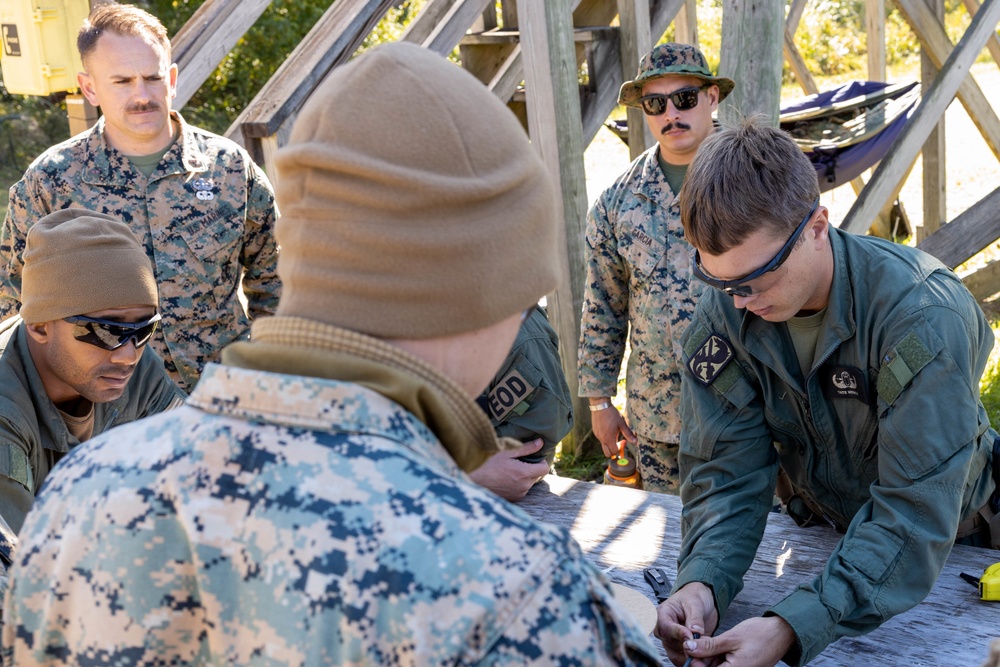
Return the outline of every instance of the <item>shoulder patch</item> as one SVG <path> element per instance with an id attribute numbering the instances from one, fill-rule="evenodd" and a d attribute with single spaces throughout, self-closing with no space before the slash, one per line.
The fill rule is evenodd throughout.
<path id="1" fill-rule="evenodd" d="M 698 346 L 688 362 L 688 367 L 693 376 L 703 385 L 710 386 L 734 358 L 734 352 L 729 342 L 724 338 L 716 334 L 712 333 Z"/>
<path id="2" fill-rule="evenodd" d="M 880 397 L 890 404 L 894 402 L 913 378 L 934 356 L 916 333 L 911 332 L 884 357 L 878 374 L 877 385 L 877 391 Z"/>
<path id="3" fill-rule="evenodd" d="M 502 423 L 512 412 L 518 412 L 518 408 L 531 394 L 536 388 L 517 370 L 512 369 L 498 381 L 495 387 L 490 391 L 487 399 L 490 417 Z"/>

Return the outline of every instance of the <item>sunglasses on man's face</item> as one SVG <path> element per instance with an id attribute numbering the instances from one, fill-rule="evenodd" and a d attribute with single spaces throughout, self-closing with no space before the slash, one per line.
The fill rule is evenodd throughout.
<path id="1" fill-rule="evenodd" d="M 704 271 L 701 264 L 699 251 L 695 250 L 694 255 L 693 272 L 698 279 L 715 288 L 723 291 L 731 296 L 748 297 L 754 294 L 754 289 L 748 283 L 768 273 L 775 271 L 787 260 L 795 246 L 797 241 L 818 208 L 820 198 L 817 198 L 809 212 L 801 222 L 791 236 L 773 258 L 766 264 L 760 268 L 740 278 L 732 280 L 722 280 L 714 277 Z"/>
<path id="2" fill-rule="evenodd" d="M 668 94 L 657 93 L 641 97 L 638 102 L 646 115 L 655 116 L 663 114 L 667 109 L 667 100 L 671 101 L 678 111 L 685 111 L 696 107 L 699 102 L 699 93 L 710 86 L 706 85 L 683 88 Z"/>
<path id="3" fill-rule="evenodd" d="M 75 339 L 109 351 L 115 350 L 132 341 L 137 349 L 141 348 L 147 343 L 154 333 L 161 318 L 160 314 L 154 314 L 149 320 L 134 323 L 114 321 L 88 317 L 83 315 L 64 318 L 67 323 L 75 324 L 71 333 Z"/>

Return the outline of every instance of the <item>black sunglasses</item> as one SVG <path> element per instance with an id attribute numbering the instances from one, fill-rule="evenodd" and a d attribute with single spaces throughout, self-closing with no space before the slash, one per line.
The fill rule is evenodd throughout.
<path id="1" fill-rule="evenodd" d="M 641 97 L 638 102 L 646 115 L 655 116 L 663 114 L 667 108 L 667 100 L 669 99 L 678 111 L 685 111 L 696 107 L 699 102 L 699 93 L 712 85 L 705 84 L 701 86 L 694 86 L 680 89 L 669 94 L 652 94 Z"/>
<path id="2" fill-rule="evenodd" d="M 795 246 L 797 241 L 818 208 L 820 198 L 817 198 L 809 212 L 799 224 L 794 232 L 775 256 L 764 266 L 740 278 L 732 280 L 721 280 L 706 273 L 701 265 L 699 252 L 695 250 L 694 255 L 693 272 L 698 279 L 713 287 L 723 291 L 732 296 L 748 297 L 754 293 L 752 287 L 748 283 L 765 274 L 776 270 L 787 260 Z"/>
<path id="3" fill-rule="evenodd" d="M 64 321 L 75 325 L 72 332 L 75 339 L 109 351 L 115 350 L 133 341 L 137 349 L 143 347 L 153 335 L 162 317 L 157 312 L 149 320 L 142 322 L 130 323 L 93 318 L 81 315 L 64 318 Z"/>

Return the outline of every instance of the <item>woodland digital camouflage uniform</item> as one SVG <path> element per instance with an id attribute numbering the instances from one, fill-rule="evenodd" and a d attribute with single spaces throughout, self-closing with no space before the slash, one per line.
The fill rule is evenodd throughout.
<path id="1" fill-rule="evenodd" d="M 103 141 L 103 119 L 91 130 L 49 149 L 28 168 L 23 179 L 11 188 L 9 208 L 0 237 L 0 320 L 18 311 L 25 237 L 31 225 L 48 213 L 73 206 L 111 214 L 127 222 L 153 262 L 159 292 L 162 323 L 151 342 L 174 380 L 190 392 L 206 362 L 216 360 L 222 347 L 249 332 L 249 321 L 239 298 L 241 277 L 251 319 L 274 313 L 281 285 L 276 275 L 277 247 L 272 234 L 276 215 L 271 187 L 265 175 L 239 146 L 228 140 L 187 124 L 174 112 L 171 116 L 180 123 L 181 133 L 148 181 L 125 156 Z"/>
<path id="2" fill-rule="evenodd" d="M 614 396 L 631 324 L 629 357 L 626 370 L 627 420 L 640 440 L 639 464 L 645 489 L 677 493 L 677 445 L 681 433 L 679 416 L 681 339 L 703 287 L 691 274 L 691 246 L 684 240 L 678 201 L 662 173 L 657 158 L 658 145 L 641 155 L 622 176 L 597 199 L 589 214 L 587 228 L 588 261 L 579 356 L 580 396 Z"/>
<path id="3" fill-rule="evenodd" d="M 539 664 L 554 665 L 659 664 L 653 648 L 614 600 L 603 577 L 564 530 L 539 523 L 471 482 L 425 425 L 398 404 L 357 384 L 210 365 L 187 405 L 164 415 L 127 425 L 72 452 L 52 474 L 25 525 L 2 631 L 6 664 L 259 665 L 391 664 L 398 665 Z"/>

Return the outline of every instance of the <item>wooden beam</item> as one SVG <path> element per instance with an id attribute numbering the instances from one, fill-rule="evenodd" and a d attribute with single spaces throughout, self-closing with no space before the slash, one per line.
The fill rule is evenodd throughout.
<path id="1" fill-rule="evenodd" d="M 886 81 L 886 55 L 885 32 L 885 0 L 865 0 L 865 25 L 867 41 L 867 72 L 868 80 L 875 81 Z"/>
<path id="2" fill-rule="evenodd" d="M 179 73 L 176 95 L 172 104 L 173 109 L 181 109 L 186 104 L 268 6 L 271 0 L 207 0 L 195 12 L 171 40 L 172 59 L 178 64 Z"/>
<path id="3" fill-rule="evenodd" d="M 996 63 L 1000 66 L 1000 42 L 995 34 L 990 36 L 987 42 L 987 47 Z M 964 3 L 970 15 L 974 17 L 980 6 L 979 0 L 964 0 Z"/>
<path id="4" fill-rule="evenodd" d="M 550 319 L 559 337 L 563 369 L 569 386 L 576 417 L 571 446 L 578 454 L 583 453 L 590 425 L 587 401 L 577 396 L 578 383 L 576 353 L 579 336 L 585 271 L 585 224 L 587 212 L 586 181 L 583 158 L 584 144 L 581 134 L 581 117 L 576 67 L 565 66 L 576 61 L 570 0 L 547 0 L 543 2 L 526 2 L 518 7 L 522 38 L 521 42 L 525 72 L 525 89 L 531 139 L 547 167 L 560 194 L 560 239 L 565 251 L 560 258 L 560 285 L 548 298 Z"/>
<path id="5" fill-rule="evenodd" d="M 944 264 L 953 269 L 958 266 L 996 241 L 997 237 L 996 213 L 1000 208 L 1000 188 L 997 188 L 957 217 L 951 222 L 943 226 L 936 232 L 917 244 L 918 248 L 936 257 Z"/>
<path id="6" fill-rule="evenodd" d="M 860 233 L 866 230 L 892 193 L 899 186 L 901 178 L 915 158 L 920 147 L 955 95 L 980 51 L 1000 19 L 1000 0 L 986 0 L 959 43 L 951 52 L 927 93 L 875 172 L 873 177 L 851 208 L 842 228 L 849 232 Z M 896 0 L 900 4 L 910 0 Z"/>
<path id="7" fill-rule="evenodd" d="M 284 123 L 293 119 L 314 89 L 335 66 L 347 61 L 392 4 L 392 0 L 337 0 L 329 8 L 229 128 L 225 136 L 242 143 L 274 135 Z"/>
<path id="8" fill-rule="evenodd" d="M 800 86 L 807 95 L 818 94 L 818 87 L 806 64 L 804 59 L 794 43 L 792 35 L 786 28 L 783 35 L 783 49 L 785 61 L 789 63 L 793 73 Z"/>
<path id="9" fill-rule="evenodd" d="M 803 13 L 807 3 L 807 0 L 792 0 L 789 7 L 786 19 L 786 28 L 793 36 L 797 30 Z"/>
<path id="10" fill-rule="evenodd" d="M 782 58 L 784 27 L 783 3 L 772 0 L 723 0 L 722 45 L 719 70 L 722 75 L 732 78 L 738 83 L 734 90 L 721 104 L 718 115 L 723 121 L 732 116 L 763 114 L 774 127 L 778 125 L 782 70 Z"/>
<path id="11" fill-rule="evenodd" d="M 681 9 L 674 18 L 674 42 L 690 44 L 698 48 L 697 16 L 697 4 L 696 0 L 686 0 Z M 650 3 L 648 1 L 643 3 L 648 8 Z"/>
<path id="12" fill-rule="evenodd" d="M 410 22 L 400 37 L 400 41 L 422 44 L 434 31 L 435 27 L 452 8 L 457 0 L 428 0 L 416 17 Z"/>
<path id="13" fill-rule="evenodd" d="M 643 56 L 649 53 L 652 47 L 649 0 L 617 0 L 620 27 L 619 38 L 620 59 L 623 81 L 633 79 Z M 641 109 L 630 107 L 626 107 L 630 161 L 636 158 L 652 145 L 653 139 Z"/>
<path id="14" fill-rule="evenodd" d="M 952 45 L 942 25 L 934 16 L 923 0 L 895 0 L 896 5 L 904 15 L 920 41 L 923 50 L 940 70 L 952 51 Z M 958 97 L 994 154 L 1000 159 L 1000 122 L 991 105 L 973 78 L 965 75 L 958 90 Z"/>
<path id="15" fill-rule="evenodd" d="M 427 38 L 421 43 L 424 47 L 446 56 L 454 49 L 468 29 L 482 14 L 486 7 L 490 4 L 490 0 L 458 0 L 438 23 Z"/>
<path id="16" fill-rule="evenodd" d="M 973 273 L 963 277 L 963 282 L 977 301 L 985 300 L 1000 291 L 1000 261 L 995 261 L 990 263 L 985 267 Z"/>
<path id="17" fill-rule="evenodd" d="M 943 113 L 937 124 L 931 131 L 922 148 L 922 172 L 923 186 L 922 190 L 923 218 L 922 224 L 916 231 L 916 239 L 917 243 L 937 231 L 946 220 L 947 215 L 946 202 L 946 191 L 947 183 L 945 137 L 946 137 L 945 116 Z M 926 92 L 938 71 L 932 59 L 922 47 L 920 60 L 922 93 Z M 943 23 L 945 10 L 943 0 L 925 0 L 927 7 L 939 22 Z"/>

